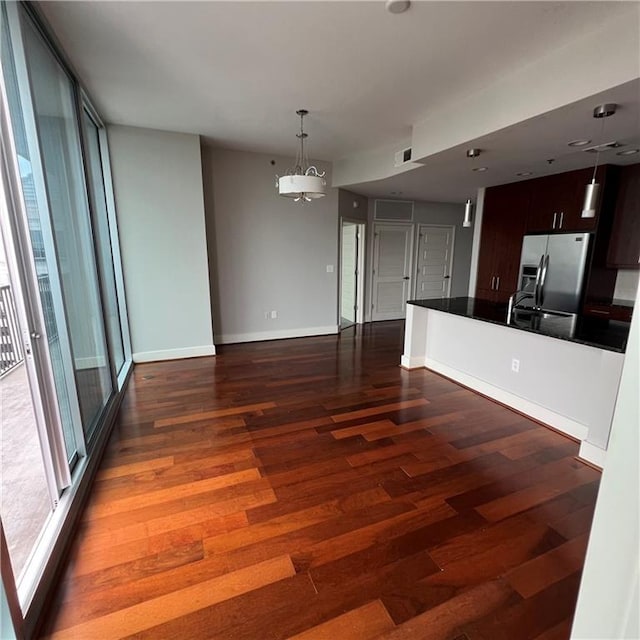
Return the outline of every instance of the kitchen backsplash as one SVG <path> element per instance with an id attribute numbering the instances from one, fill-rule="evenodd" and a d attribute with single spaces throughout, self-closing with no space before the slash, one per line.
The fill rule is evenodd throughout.
<path id="1" fill-rule="evenodd" d="M 614 298 L 626 300 L 635 300 L 640 280 L 640 271 L 636 270 L 629 270 L 619 269 L 617 276 L 614 294 Z"/>

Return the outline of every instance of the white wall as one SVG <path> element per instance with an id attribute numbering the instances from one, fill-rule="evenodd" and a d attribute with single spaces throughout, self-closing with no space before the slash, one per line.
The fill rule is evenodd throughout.
<path id="1" fill-rule="evenodd" d="M 199 136 L 122 126 L 109 126 L 108 133 L 125 284 L 134 361 L 161 360 L 214 354 L 209 288 Z"/>
<path id="2" fill-rule="evenodd" d="M 216 343 L 227 343 L 333 333 L 337 332 L 338 312 L 338 190 L 329 188 L 324 198 L 303 205 L 278 195 L 275 185 L 275 174 L 284 175 L 294 157 L 280 157 L 263 154 L 217 149 L 205 146 L 203 150 L 203 167 L 215 334 Z M 327 182 L 331 185 L 330 164 L 316 163 L 320 170 L 327 171 Z M 264 317 L 272 311 L 277 311 L 277 319 Z M 327 272 L 327 265 L 333 266 L 333 272 Z"/>
<path id="3" fill-rule="evenodd" d="M 640 639 L 640 596 L 639 581 L 640 559 L 640 494 L 640 319 L 636 313 L 631 324 L 631 329 L 613 423 L 606 463 L 600 486 L 589 542 L 571 637 L 575 640 L 613 638 Z M 636 308 L 640 308 L 640 295 L 636 295 Z"/>

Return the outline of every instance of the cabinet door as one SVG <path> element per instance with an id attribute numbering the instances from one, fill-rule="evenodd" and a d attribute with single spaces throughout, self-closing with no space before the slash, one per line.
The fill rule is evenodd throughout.
<path id="1" fill-rule="evenodd" d="M 593 170 L 588 168 L 583 170 L 562 173 L 537 179 L 531 181 L 532 192 L 530 213 L 527 222 L 527 233 L 543 233 L 582 231 L 590 231 L 596 229 L 599 207 L 594 218 L 582 218 L 581 215 L 586 185 L 591 181 Z M 596 179 L 600 182 L 603 191 L 604 167 L 599 167 Z"/>
<path id="2" fill-rule="evenodd" d="M 560 181 L 557 176 L 547 176 L 529 181 L 531 193 L 531 198 L 529 214 L 527 218 L 526 229 L 526 233 L 547 233 L 555 230 L 558 218 L 558 210 L 556 204 L 559 198 L 558 194 L 560 187 Z"/>
<path id="3" fill-rule="evenodd" d="M 507 184 L 497 189 L 491 204 L 496 213 L 493 254 L 494 258 L 494 268 L 496 279 L 493 287 L 496 292 L 496 300 L 506 302 L 511 294 L 518 290 L 518 276 L 522 243 L 530 200 L 530 192 L 528 182 Z"/>
<path id="4" fill-rule="evenodd" d="M 607 264 L 612 267 L 635 268 L 640 268 L 640 163 L 629 166 L 623 167 L 620 174 L 620 180 L 614 215 L 613 230 L 607 256 Z"/>
<path id="5" fill-rule="evenodd" d="M 477 275 L 477 291 L 483 290 L 485 293 L 493 290 L 495 279 L 495 258 L 494 253 L 496 234 L 496 229 L 499 224 L 499 210 L 494 203 L 496 199 L 495 193 L 498 188 L 494 187 L 486 189 L 483 209 L 483 215 L 480 246 Z M 488 297 L 485 295 L 477 297 Z"/>

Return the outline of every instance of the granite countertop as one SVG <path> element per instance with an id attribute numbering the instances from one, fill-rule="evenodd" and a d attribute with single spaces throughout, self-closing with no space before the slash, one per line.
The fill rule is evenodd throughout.
<path id="1" fill-rule="evenodd" d="M 506 325 L 507 305 L 479 298 L 458 297 L 439 299 L 412 300 L 407 303 L 460 316 L 510 327 L 568 341 L 617 352 L 624 353 L 628 337 L 630 323 L 601 318 L 573 314 L 568 317 L 556 317 L 542 318 L 525 312 L 517 314 L 511 324 Z"/>

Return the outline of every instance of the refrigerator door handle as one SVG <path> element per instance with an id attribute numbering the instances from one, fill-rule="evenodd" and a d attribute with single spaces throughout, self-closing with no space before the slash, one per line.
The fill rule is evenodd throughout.
<path id="1" fill-rule="evenodd" d="M 540 305 L 540 289 L 541 277 L 544 260 L 544 253 L 541 257 L 537 268 L 536 275 L 534 291 L 534 308 L 538 308 Z"/>
<path id="2" fill-rule="evenodd" d="M 549 253 L 544 258 L 544 265 L 542 269 L 540 287 L 540 306 L 542 306 L 544 299 L 544 288 L 548 269 L 549 265 Z"/>

